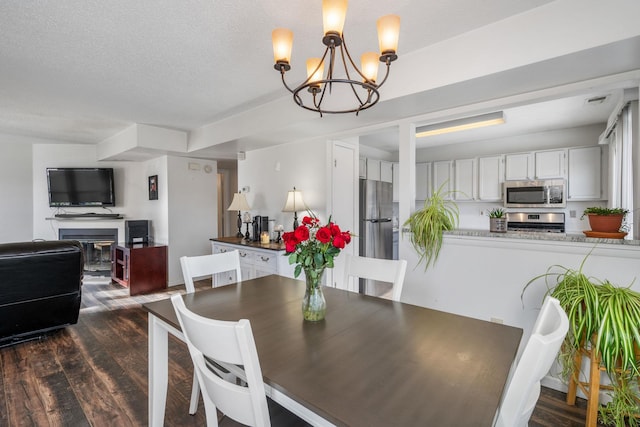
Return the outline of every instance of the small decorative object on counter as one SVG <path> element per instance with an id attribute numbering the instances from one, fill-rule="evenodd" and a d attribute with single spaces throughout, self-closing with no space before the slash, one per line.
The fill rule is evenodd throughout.
<path id="1" fill-rule="evenodd" d="M 244 224 L 245 222 L 246 227 L 246 231 L 244 237 L 245 240 L 249 241 L 250 239 L 249 224 L 251 224 L 253 220 L 252 219 L 251 215 L 249 212 L 245 212 L 243 219 Z"/>
<path id="2" fill-rule="evenodd" d="M 490 225 L 490 232 L 506 233 L 507 229 L 507 222 L 506 215 L 505 211 L 501 208 L 494 208 L 489 211 Z"/>
<path id="3" fill-rule="evenodd" d="M 277 234 L 277 236 L 275 240 L 276 243 L 280 243 L 281 241 L 281 234 L 284 228 L 283 229 L 283 225 L 279 224 L 280 225 L 276 225 L 275 230 Z"/>
<path id="4" fill-rule="evenodd" d="M 267 246 L 270 242 L 270 239 L 269 234 L 267 231 L 263 231 L 260 236 L 260 240 L 261 244 L 267 244 Z"/>
<path id="5" fill-rule="evenodd" d="M 306 290 L 302 305 L 303 320 L 316 321 L 324 319 L 326 312 L 326 303 L 322 290 L 322 281 L 325 268 L 334 268 L 334 259 L 351 240 L 351 235 L 349 231 L 344 232 L 340 230 L 339 226 L 331 222 L 331 217 L 326 225 L 320 225 L 319 219 L 314 216 L 305 216 L 302 221 L 302 225 L 298 226 L 293 232 L 285 232 L 283 236 L 290 264 L 296 264 L 294 275 L 296 279 L 304 269 L 306 284 Z"/>

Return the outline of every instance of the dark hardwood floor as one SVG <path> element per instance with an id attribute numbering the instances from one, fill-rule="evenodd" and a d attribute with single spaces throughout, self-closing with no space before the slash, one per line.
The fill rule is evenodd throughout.
<path id="1" fill-rule="evenodd" d="M 147 315 L 140 307 L 141 303 L 167 297 L 172 294 L 185 291 L 183 287 L 173 287 L 163 293 L 130 297 L 126 289 L 110 283 L 88 279 L 83 288 L 83 301 L 78 324 L 66 328 L 39 339 L 0 349 L 0 426 L 143 426 L 148 424 L 147 403 Z M 171 336 L 169 346 L 169 381 L 166 420 L 166 426 L 202 426 L 206 424 L 202 400 L 196 416 L 187 415 L 192 379 L 192 367 L 186 346 Z M 581 400 L 577 407 L 566 406 L 563 393 L 544 388 L 529 426 L 568 427 L 584 426 L 586 403 Z M 210 287 L 210 282 L 202 281 L 195 284 L 199 288 Z M 433 426 L 439 426 L 436 419 Z"/>

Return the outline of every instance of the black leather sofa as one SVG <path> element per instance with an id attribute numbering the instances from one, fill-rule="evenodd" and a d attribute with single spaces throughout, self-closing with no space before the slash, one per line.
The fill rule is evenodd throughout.
<path id="1" fill-rule="evenodd" d="M 37 337 L 49 331 L 77 323 L 81 300 L 81 290 L 84 264 L 83 249 L 79 242 L 68 240 L 64 241 L 42 241 L 0 244 L 0 347 Z"/>

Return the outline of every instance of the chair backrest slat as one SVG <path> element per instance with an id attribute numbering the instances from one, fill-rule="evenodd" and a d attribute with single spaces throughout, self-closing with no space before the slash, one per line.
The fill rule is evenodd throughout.
<path id="1" fill-rule="evenodd" d="M 205 276 L 232 271 L 236 271 L 236 280 L 241 281 L 240 259 L 238 250 L 234 250 L 228 252 L 189 257 L 185 256 L 181 257 L 180 260 L 187 293 L 191 293 L 195 292 L 195 286 L 193 280 Z M 211 284 L 215 287 L 215 282 Z"/>
<path id="2" fill-rule="evenodd" d="M 375 280 L 393 284 L 392 298 L 395 302 L 400 300 L 407 264 L 407 260 L 392 260 L 355 256 L 350 254 L 346 254 L 343 282 L 347 289 L 358 292 L 358 278 Z"/>

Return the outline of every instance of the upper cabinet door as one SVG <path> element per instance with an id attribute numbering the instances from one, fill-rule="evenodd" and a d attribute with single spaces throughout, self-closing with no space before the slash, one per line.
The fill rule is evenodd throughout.
<path id="1" fill-rule="evenodd" d="M 392 164 L 392 184 L 393 202 L 398 202 L 399 200 L 399 163 L 396 162 Z"/>
<path id="2" fill-rule="evenodd" d="M 448 192 L 452 192 L 454 188 L 453 165 L 453 161 L 438 161 L 433 163 L 433 191 L 438 190 L 442 185 L 442 194 L 446 194 L 446 198 L 450 199 L 452 194 L 447 194 Z"/>
<path id="3" fill-rule="evenodd" d="M 598 200 L 602 198 L 602 151 L 600 146 L 595 146 L 591 147 L 572 148 L 568 150 L 568 200 Z"/>
<path id="4" fill-rule="evenodd" d="M 560 149 L 562 150 L 544 151 L 535 152 L 535 175 L 536 179 L 561 178 L 566 178 L 566 159 L 567 149 Z"/>
<path id="5" fill-rule="evenodd" d="M 503 198 L 502 189 L 505 175 L 504 168 L 504 156 L 500 155 L 499 156 L 481 157 L 478 162 L 478 199 L 485 201 L 501 201 Z"/>
<path id="6" fill-rule="evenodd" d="M 476 196 L 476 183 L 477 163 L 476 159 L 464 159 L 462 160 L 456 160 L 454 164 L 455 174 L 455 191 L 453 196 L 456 201 L 475 200 Z"/>
<path id="7" fill-rule="evenodd" d="M 393 181 L 393 167 L 391 162 L 384 161 L 380 161 L 380 180 L 384 182 L 392 183 Z"/>
<path id="8" fill-rule="evenodd" d="M 432 163 L 416 163 L 416 200 L 425 200 L 429 198 L 431 194 L 432 182 L 431 172 L 432 172 Z"/>
<path id="9" fill-rule="evenodd" d="M 534 175 L 533 165 L 534 161 L 533 155 L 530 153 L 520 153 L 518 154 L 507 154 L 505 157 L 505 180 L 520 180 L 533 179 Z"/>
<path id="10" fill-rule="evenodd" d="M 381 160 L 367 159 L 367 179 L 370 180 L 380 181 L 381 177 L 381 168 L 380 170 Z"/>

